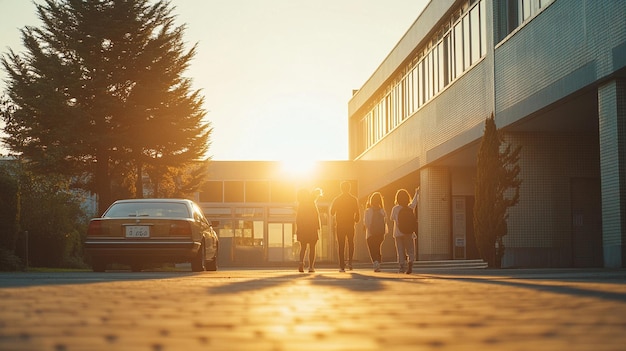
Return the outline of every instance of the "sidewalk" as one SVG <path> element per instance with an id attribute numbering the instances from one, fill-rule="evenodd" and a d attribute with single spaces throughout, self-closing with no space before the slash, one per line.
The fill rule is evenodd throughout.
<path id="1" fill-rule="evenodd" d="M 626 270 L 577 270 L 561 269 L 539 270 L 417 270 L 413 275 L 399 274 L 389 268 L 379 273 L 359 268 L 343 274 L 327 267 L 311 274 L 282 269 L 225 270 L 198 274 L 175 272 L 125 272 L 53 274 L 0 273 L 0 350 L 256 350 L 452 350 L 623 350 L 626 343 Z"/>

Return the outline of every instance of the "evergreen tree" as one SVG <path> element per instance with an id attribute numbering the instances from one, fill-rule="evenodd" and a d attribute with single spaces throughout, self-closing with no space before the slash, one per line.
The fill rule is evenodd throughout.
<path id="1" fill-rule="evenodd" d="M 517 204 L 519 197 L 519 188 L 522 182 L 518 177 L 520 170 L 518 163 L 521 147 L 511 148 L 510 144 L 503 147 L 503 141 L 499 131 L 497 130 L 493 114 L 486 120 L 484 133 L 477 158 L 477 169 L 475 191 L 474 222 L 474 228 L 477 246 L 482 257 L 490 267 L 500 267 L 505 250 L 503 238 L 507 233 L 508 208 Z"/>
<path id="2" fill-rule="evenodd" d="M 28 27 L 21 30 L 27 53 L 20 55 L 11 50 L 1 61 L 9 76 L 7 93 L 10 99 L 0 111 L 8 135 L 4 140 L 11 151 L 23 155 L 33 169 L 43 173 L 57 173 L 72 177 L 80 185 L 97 194 L 99 211 L 103 211 L 113 201 L 112 185 L 128 188 L 120 192 L 143 196 L 142 175 L 146 166 L 184 167 L 203 158 L 207 150 L 211 131 L 210 125 L 204 121 L 203 98 L 198 91 L 191 91 L 191 80 L 182 76 L 195 54 L 195 46 L 186 51 L 183 42 L 184 26 L 174 26 L 173 9 L 167 1 L 129 0 L 47 0 L 42 4 L 36 4 L 38 15 L 43 23 L 42 28 Z"/>
<path id="3" fill-rule="evenodd" d="M 12 253 L 16 252 L 20 229 L 19 225 L 20 219 L 20 210 L 19 206 L 20 200 L 19 182 L 15 174 L 16 172 L 11 169 L 11 165 L 8 161 L 0 163 L 0 248 L 3 248 Z"/>

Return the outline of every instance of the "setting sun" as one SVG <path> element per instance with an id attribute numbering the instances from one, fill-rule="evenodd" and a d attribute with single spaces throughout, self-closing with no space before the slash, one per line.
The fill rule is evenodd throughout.
<path id="1" fill-rule="evenodd" d="M 281 169 L 284 174 L 289 177 L 300 178 L 307 178 L 313 176 L 317 169 L 318 163 L 316 160 L 302 158 L 296 159 L 286 159 L 281 162 Z"/>

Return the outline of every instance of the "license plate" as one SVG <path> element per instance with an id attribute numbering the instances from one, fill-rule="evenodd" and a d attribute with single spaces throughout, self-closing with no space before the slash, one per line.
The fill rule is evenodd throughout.
<path id="1" fill-rule="evenodd" d="M 125 229 L 125 233 L 127 238 L 148 238 L 150 235 L 149 226 L 126 226 Z"/>

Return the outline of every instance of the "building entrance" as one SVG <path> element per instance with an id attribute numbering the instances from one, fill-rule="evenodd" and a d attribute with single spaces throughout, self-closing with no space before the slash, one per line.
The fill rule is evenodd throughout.
<path id="1" fill-rule="evenodd" d="M 268 233 L 267 260 L 270 262 L 278 262 L 293 261 L 297 260 L 298 250 L 298 244 L 300 243 L 295 242 L 294 229 L 294 224 L 291 222 L 270 222 L 268 225 Z"/>
<path id="2" fill-rule="evenodd" d="M 592 178 L 572 178 L 571 183 L 572 232 L 572 245 L 573 267 L 602 267 L 603 263 L 602 240 L 602 222 L 600 180 Z"/>

